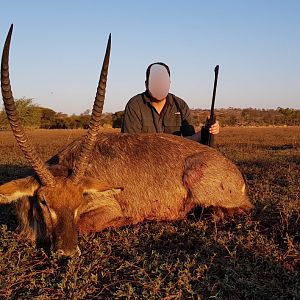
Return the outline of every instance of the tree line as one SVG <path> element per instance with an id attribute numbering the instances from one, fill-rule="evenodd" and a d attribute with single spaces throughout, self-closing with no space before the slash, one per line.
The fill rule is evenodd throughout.
<path id="1" fill-rule="evenodd" d="M 277 109 L 259 109 L 251 108 L 241 109 L 237 108 L 217 109 L 215 111 L 217 118 L 222 126 L 266 126 L 270 125 L 277 126 L 300 126 L 300 110 L 295 109 L 278 107 Z M 56 129 L 67 129 L 88 128 L 91 110 L 87 110 L 79 115 L 74 114 L 70 116 L 66 114 L 47 108 L 35 104 L 31 98 L 16 99 L 16 106 L 24 127 L 31 128 Z M 122 118 L 125 111 L 119 111 L 114 113 L 103 113 L 101 119 L 100 125 L 105 128 L 120 128 L 122 123 Z M 209 114 L 209 110 L 201 109 L 193 109 L 192 114 L 193 122 L 196 127 L 200 126 L 205 122 L 206 118 Z M 4 130 L 9 129 L 9 125 L 4 108 L 0 113 L 0 130 Z"/>
<path id="2" fill-rule="evenodd" d="M 246 108 L 244 109 L 236 108 L 216 109 L 215 111 L 217 118 L 222 126 L 285 126 L 283 125 L 292 126 L 300 126 L 300 110 L 296 109 L 288 108 L 283 108 L 279 107 L 276 109 L 266 109 Z M 209 116 L 209 110 L 203 110 L 197 109 L 193 111 L 194 126 L 200 126 L 203 122 L 208 114 Z"/>

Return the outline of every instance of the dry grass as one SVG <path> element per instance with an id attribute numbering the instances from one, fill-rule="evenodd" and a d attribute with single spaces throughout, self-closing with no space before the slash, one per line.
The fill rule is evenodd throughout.
<path id="1" fill-rule="evenodd" d="M 150 223 L 116 229 L 110 229 L 94 235 L 80 237 L 82 257 L 66 262 L 59 262 L 55 258 L 48 258 L 43 252 L 20 240 L 14 230 L 17 225 L 12 206 L 0 206 L 0 298 L 5 299 L 179 299 L 300 299 L 299 253 L 300 215 L 300 127 L 289 127 L 287 128 L 224 128 L 217 140 L 217 148 L 237 164 L 246 178 L 250 196 L 255 206 L 254 212 L 250 215 L 232 219 L 216 224 L 205 214 L 199 217 L 197 213 L 191 214 L 188 219 L 180 222 Z M 24 174 L 28 171 L 27 165 L 10 132 L 0 132 L 0 184 Z M 53 131 L 38 130 L 29 133 L 43 158 L 47 159 L 75 138 L 84 134 L 82 130 L 69 130 Z"/>

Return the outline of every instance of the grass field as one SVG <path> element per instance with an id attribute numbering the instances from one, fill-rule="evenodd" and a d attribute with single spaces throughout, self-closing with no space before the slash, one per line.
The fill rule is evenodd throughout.
<path id="1" fill-rule="evenodd" d="M 0 299 L 300 299 L 300 151 L 300 127 L 286 127 L 282 128 L 224 128 L 217 138 L 217 147 L 226 156 L 235 162 L 246 178 L 250 197 L 256 208 L 250 215 L 231 218 L 216 224 L 207 213 L 201 214 L 194 212 L 186 220 L 175 222 L 149 223 L 117 229 L 109 229 L 99 233 L 80 237 L 79 242 L 82 253 L 81 257 L 68 261 L 61 262 L 54 258 L 49 258 L 42 250 L 37 249 L 28 242 L 20 240 L 15 231 L 17 224 L 13 206 L 6 205 L 0 207 Z M 27 174 L 29 168 L 10 131 L 0 133 L 0 184 Z M 48 159 L 65 145 L 85 132 L 81 130 L 39 130 L 28 133 L 43 159 Z"/>

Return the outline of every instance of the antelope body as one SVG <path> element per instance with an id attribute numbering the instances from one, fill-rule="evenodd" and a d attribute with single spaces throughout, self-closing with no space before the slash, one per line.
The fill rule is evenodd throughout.
<path id="1" fill-rule="evenodd" d="M 50 244 L 63 255 L 71 256 L 78 252 L 77 239 L 78 231 L 82 233 L 96 232 L 112 226 L 117 227 L 149 220 L 175 220 L 183 218 L 197 205 L 205 207 L 213 206 L 229 210 L 246 211 L 252 208 L 245 190 L 245 183 L 241 174 L 235 165 L 214 149 L 180 137 L 164 134 L 140 134 L 136 135 L 116 133 L 99 133 L 99 121 L 103 106 L 109 59 L 110 37 L 107 48 L 100 77 L 89 129 L 85 137 L 75 141 L 49 160 L 46 164 L 42 162 L 28 140 L 17 116 L 10 86 L 8 67 L 9 48 L 12 30 L 11 26 L 3 51 L 1 69 L 1 84 L 4 103 L 12 129 L 19 145 L 35 171 L 31 176 L 11 181 L 0 186 L 0 203 L 17 202 L 17 209 L 23 234 L 37 243 Z"/>

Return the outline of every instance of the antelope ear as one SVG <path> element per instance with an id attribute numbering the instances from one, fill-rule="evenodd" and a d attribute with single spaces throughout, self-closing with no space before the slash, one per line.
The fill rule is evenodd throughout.
<path id="1" fill-rule="evenodd" d="M 118 187 L 114 188 L 109 188 L 104 190 L 88 189 L 84 190 L 84 195 L 93 195 L 93 197 L 97 196 L 102 197 L 109 197 L 119 193 L 123 191 L 123 188 Z"/>
<path id="2" fill-rule="evenodd" d="M 85 213 L 101 208 L 108 208 L 113 209 L 117 205 L 118 209 L 119 208 L 119 204 L 118 203 L 114 197 L 114 195 L 118 194 L 124 189 L 118 188 L 113 188 L 103 191 L 96 191 L 94 190 L 90 192 L 85 192 L 84 196 L 86 201 L 82 205 L 79 210 L 79 213 Z"/>
<path id="3" fill-rule="evenodd" d="M 4 204 L 9 203 L 15 201 L 24 196 L 33 196 L 35 192 L 40 186 L 40 185 L 37 180 L 33 177 L 32 176 L 28 176 L 28 177 L 11 181 L 2 185 L 0 185 L 0 204 Z"/>
<path id="4" fill-rule="evenodd" d="M 85 200 L 86 200 L 79 210 L 79 214 L 86 213 L 95 210 L 99 208 L 106 208 L 114 209 L 115 206 L 119 207 L 119 205 L 114 197 L 114 195 L 121 193 L 124 189 L 120 187 L 114 187 L 101 183 L 97 180 L 91 179 L 84 179 L 84 185 L 83 192 Z"/>
<path id="5" fill-rule="evenodd" d="M 119 193 L 124 190 L 123 189 L 122 187 L 114 187 L 105 183 L 103 183 L 96 179 L 89 178 L 85 178 L 82 183 L 83 189 L 83 193 L 86 194 L 99 194 L 99 196 L 111 196 L 115 194 Z"/>

